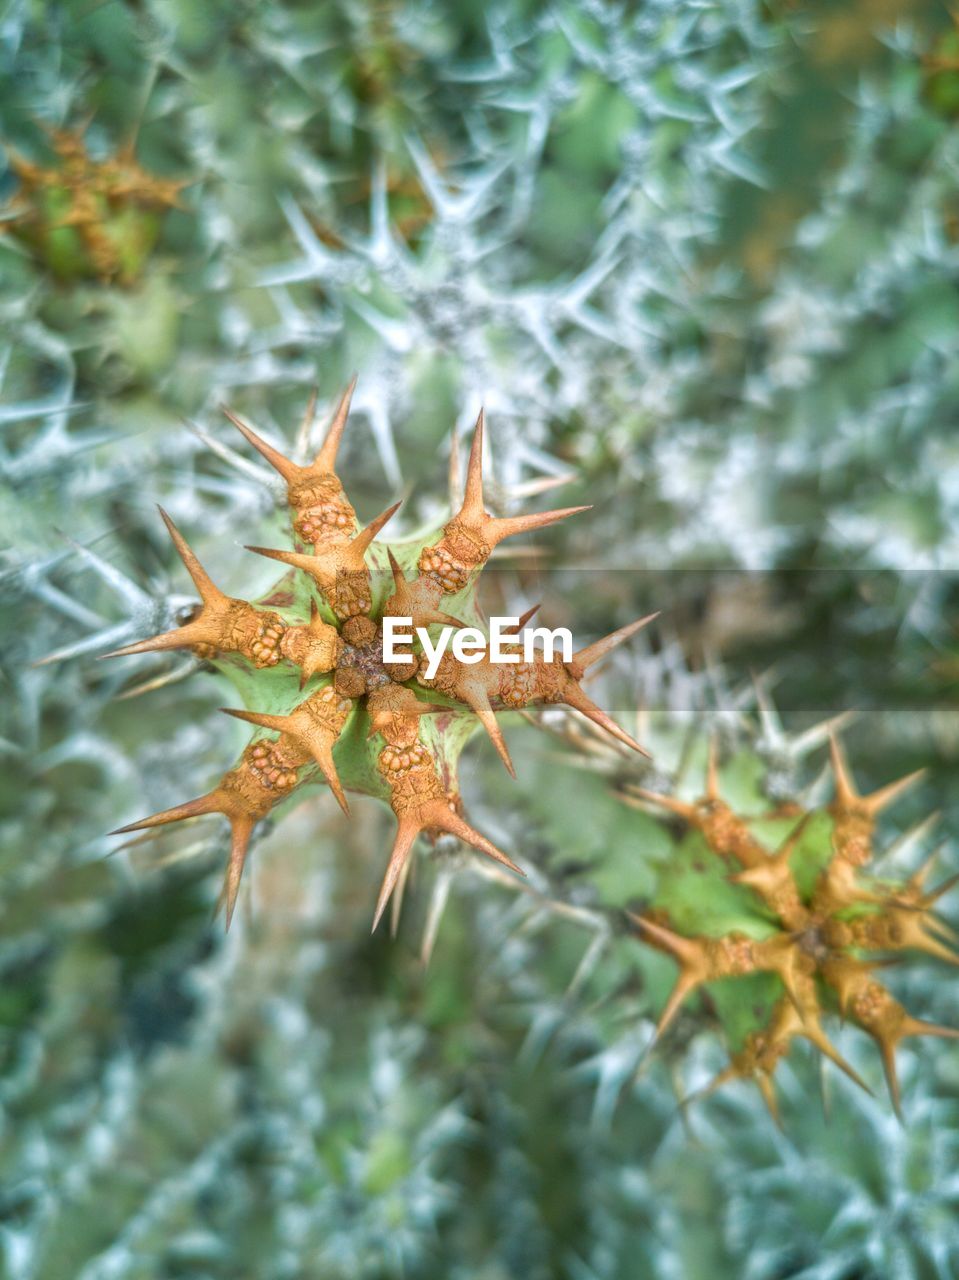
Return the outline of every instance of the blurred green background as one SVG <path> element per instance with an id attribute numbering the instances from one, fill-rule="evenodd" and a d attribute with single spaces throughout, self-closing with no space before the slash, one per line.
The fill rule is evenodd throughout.
<path id="1" fill-rule="evenodd" d="M 887 1104 L 837 1090 L 824 1117 L 812 1061 L 801 1057 L 786 1079 L 782 1135 L 744 1085 L 683 1119 L 678 1076 L 716 1048 L 708 1024 L 689 1023 L 685 1050 L 633 1071 L 652 1024 L 637 945 L 619 940 L 589 979 L 567 990 L 590 938 L 551 903 L 625 902 L 646 892 L 656 837 L 609 796 L 605 782 L 527 726 L 509 732 L 520 782 L 505 779 L 486 741 L 470 746 L 462 784 L 475 822 L 536 868 L 531 895 L 486 882 L 455 848 L 423 853 L 397 940 L 368 936 L 368 914 L 391 823 L 370 801 L 347 823 L 326 796 L 296 811 L 256 846 L 251 909 L 226 939 L 210 918 L 224 845 L 210 829 L 115 854 L 103 832 L 193 791 L 231 761 L 247 735 L 215 713 L 223 689 L 191 659 L 99 665 L 97 653 L 173 624 L 190 599 L 153 507 L 167 505 L 218 582 L 250 596 L 272 576 L 240 548 L 278 536 L 280 492 L 222 419 L 224 401 L 276 438 L 291 440 L 312 386 L 328 408 L 354 369 L 361 376 L 341 471 L 362 516 L 403 495 L 406 529 L 443 512 L 450 430 L 488 410 L 496 503 L 507 509 L 564 478 L 557 505 L 595 504 L 492 577 L 487 606 L 544 599 L 543 620 L 594 637 L 653 607 L 665 611 L 657 635 L 603 675 L 601 701 L 626 722 L 639 704 L 722 731 L 778 768 L 752 677 L 773 691 L 787 742 L 822 717 L 857 709 L 846 740 L 864 788 L 928 764 L 923 789 L 893 813 L 884 840 L 940 809 L 946 872 L 957 858 L 959 463 L 959 29 L 945 6 L 901 0 L 416 3 L 0 0 L 0 600 L 0 1265 L 13 1280 L 446 1278 L 948 1280 L 959 1275 L 959 1055 L 944 1042 L 906 1056 L 907 1127 L 899 1128 Z M 927 1015 L 959 1025 L 948 969 L 904 973 L 901 987 Z M 799 762 L 813 780 L 822 754 Z"/>

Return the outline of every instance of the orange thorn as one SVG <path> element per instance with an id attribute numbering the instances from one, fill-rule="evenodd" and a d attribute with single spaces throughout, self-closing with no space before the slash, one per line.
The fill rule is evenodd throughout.
<path id="1" fill-rule="evenodd" d="M 853 807 L 860 798 L 851 777 L 845 757 L 837 735 L 832 731 L 829 736 L 831 761 L 835 787 L 835 798 L 837 805 L 843 808 Z"/>
<path id="2" fill-rule="evenodd" d="M 827 1057 L 855 1083 L 870 1096 L 874 1096 L 872 1091 L 851 1065 L 840 1055 L 826 1035 L 817 1021 L 807 1020 L 798 1033 L 808 1040 L 822 1053 Z"/>
<path id="3" fill-rule="evenodd" d="M 589 505 L 580 506 L 513 517 L 487 517 L 483 522 L 481 531 L 484 539 L 492 549 L 507 538 L 542 528 L 593 508 Z"/>
<path id="4" fill-rule="evenodd" d="M 129 656 L 151 652 L 159 652 L 183 648 L 190 648 L 195 645 L 209 642 L 209 633 L 206 628 L 194 621 L 176 629 L 142 641 L 134 643 L 100 655 L 100 660 L 122 656 Z"/>
<path id="5" fill-rule="evenodd" d="M 231 924 L 254 823 L 249 817 L 231 819 L 231 849 L 221 896 L 225 904 L 225 927 L 228 932 Z"/>
<path id="6" fill-rule="evenodd" d="M 264 440 L 226 406 L 221 406 L 224 414 L 248 441 L 281 476 L 289 484 L 294 482 L 305 470 L 283 455 Z"/>
<path id="7" fill-rule="evenodd" d="M 485 689 L 480 682 L 470 684 L 459 696 L 467 703 L 477 716 L 491 740 L 510 775 L 515 779 L 516 773 L 506 743 Z"/>
<path id="8" fill-rule="evenodd" d="M 329 583 L 335 575 L 335 571 L 329 568 L 327 555 L 316 556 L 298 552 L 246 544 L 243 549 L 305 571 L 319 581 L 322 573 L 323 582 Z"/>
<path id="9" fill-rule="evenodd" d="M 697 818 L 696 806 L 687 802 L 682 801 L 675 797 L 650 791 L 644 788 L 636 787 L 631 787 L 627 794 L 641 799 L 671 812 L 683 818 L 690 823 L 695 823 Z"/>
<path id="10" fill-rule="evenodd" d="M 562 693 L 562 701 L 605 729 L 613 736 L 645 757 L 650 758 L 650 753 L 637 742 L 606 713 L 593 703 L 575 681 L 569 681 Z"/>
<path id="11" fill-rule="evenodd" d="M 702 962 L 701 946 L 694 940 L 685 937 L 651 920 L 630 912 L 626 912 L 630 919 L 646 933 L 660 949 L 667 951 L 681 964 L 689 965 Z"/>
<path id="12" fill-rule="evenodd" d="M 830 753 L 835 782 L 835 805 L 841 809 L 859 809 L 870 817 L 874 817 L 923 776 L 927 770 L 921 769 L 881 788 L 867 796 L 860 796 L 855 786 L 836 734 L 830 733 Z"/>
<path id="13" fill-rule="evenodd" d="M 660 615 L 657 611 L 623 627 L 575 653 L 566 667 L 575 680 L 581 680 L 587 670 L 643 627 Z"/>
<path id="14" fill-rule="evenodd" d="M 671 1023 L 686 997 L 707 980 L 707 962 L 702 943 L 696 940 L 686 938 L 652 921 L 631 913 L 627 913 L 659 949 L 667 951 L 680 965 L 680 970 L 673 988 L 661 1013 L 651 1044 L 660 1038 Z"/>
<path id="15" fill-rule="evenodd" d="M 405 865 L 420 828 L 414 820 L 401 820 L 399 825 L 388 865 L 382 882 L 375 909 L 371 932 L 375 931 L 395 886 L 398 878 Z"/>
<path id="16" fill-rule="evenodd" d="M 482 464 L 483 443 L 485 419 L 484 410 L 480 408 L 475 428 L 469 457 L 463 502 L 457 518 L 468 524 L 487 520 L 484 506 Z"/>
<path id="17" fill-rule="evenodd" d="M 358 375 L 354 374 L 348 386 L 341 397 L 326 437 L 321 448 L 316 456 L 312 469 L 318 469 L 333 473 L 344 429 L 349 415 L 352 398 L 357 384 Z"/>
<path id="18" fill-rule="evenodd" d="M 124 826 L 108 833 L 110 835 L 117 835 L 159 826 L 194 817 L 222 811 L 214 793 L 205 795 Z"/>
<path id="19" fill-rule="evenodd" d="M 870 816 L 874 816 L 889 805 L 903 793 L 923 777 L 927 771 L 924 767 L 906 776 L 881 788 L 867 796 L 862 798 L 861 803 L 867 810 Z"/>
<path id="20" fill-rule="evenodd" d="M 759 1090 L 775 1125 L 782 1132 L 783 1126 L 774 1084 L 771 1076 L 763 1070 L 754 1075 L 753 1079 Z"/>
<path id="21" fill-rule="evenodd" d="M 347 546 L 353 558 L 361 558 L 380 531 L 392 517 L 402 504 L 402 500 L 392 505 L 378 516 L 355 536 Z"/>

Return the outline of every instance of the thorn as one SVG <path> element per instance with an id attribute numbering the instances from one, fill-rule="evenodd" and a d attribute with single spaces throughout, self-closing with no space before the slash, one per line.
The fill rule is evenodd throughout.
<path id="1" fill-rule="evenodd" d="M 785 1131 L 782 1121 L 774 1084 L 771 1076 L 763 1070 L 754 1075 L 753 1079 L 759 1090 L 774 1123 L 781 1133 Z"/>
<path id="2" fill-rule="evenodd" d="M 619 629 L 575 653 L 567 668 L 575 680 L 581 680 L 587 670 L 643 627 L 661 614 L 657 611 Z"/>
<path id="3" fill-rule="evenodd" d="M 348 545 L 351 552 L 356 556 L 361 557 L 372 543 L 376 536 L 397 511 L 402 504 L 402 499 L 384 511 L 356 535 Z"/>
<path id="4" fill-rule="evenodd" d="M 344 429 L 347 421 L 353 396 L 357 384 L 358 376 L 355 372 L 348 386 L 341 397 L 326 437 L 316 457 L 312 468 L 333 473 Z"/>
<path id="5" fill-rule="evenodd" d="M 870 816 L 874 816 L 887 807 L 904 792 L 927 774 L 927 769 L 922 768 L 906 776 L 881 788 L 862 799 L 861 803 L 867 808 Z"/>
<path id="6" fill-rule="evenodd" d="M 225 904 L 225 927 L 228 932 L 231 925 L 254 822 L 249 818 L 231 819 L 232 836 L 231 850 L 224 881 L 223 893 Z"/>
<path id="7" fill-rule="evenodd" d="M 321 570 L 325 581 L 333 576 L 333 572 L 326 569 L 327 556 L 318 557 L 299 552 L 270 548 L 254 545 L 244 544 L 244 549 L 251 552 L 305 571 L 317 578 Z"/>
<path id="8" fill-rule="evenodd" d="M 431 894 L 420 950 L 420 962 L 425 969 L 429 966 L 438 934 L 438 930 L 447 904 L 453 881 L 453 872 L 443 871 L 438 875 Z"/>
<path id="9" fill-rule="evenodd" d="M 142 830 L 212 813 L 222 812 L 214 794 L 208 794 L 129 824 L 108 833 L 112 836 Z"/>
<path id="10" fill-rule="evenodd" d="M 372 923 L 371 933 L 375 933 L 377 927 L 399 877 L 407 861 L 414 842 L 421 828 L 413 821 L 404 822 L 401 818 L 398 828 L 390 858 L 380 889 Z"/>
<path id="11" fill-rule="evenodd" d="M 99 661 L 122 656 L 130 656 L 151 652 L 160 652 L 183 648 L 191 648 L 195 644 L 203 643 L 209 634 L 194 622 L 145 640 L 138 642 L 98 655 Z"/>
<path id="12" fill-rule="evenodd" d="M 202 601 L 206 604 L 225 601 L 227 598 L 212 581 L 166 511 L 158 504 L 158 509 L 178 553 L 189 573 Z"/>
<path id="13" fill-rule="evenodd" d="M 390 937 L 393 941 L 397 937 L 400 923 L 407 884 L 409 879 L 412 862 L 407 860 L 402 867 L 390 905 Z"/>
<path id="14" fill-rule="evenodd" d="M 636 787 L 630 787 L 626 793 L 626 795 L 635 797 L 662 808 L 679 816 L 691 823 L 695 823 L 697 818 L 697 810 L 695 805 L 682 801 L 675 797 L 650 791 L 644 788 Z"/>
<path id="15" fill-rule="evenodd" d="M 482 407 L 479 412 L 475 428 L 469 457 L 463 501 L 458 518 L 465 523 L 483 522 L 486 518 L 483 494 L 482 460 L 485 416 Z"/>
<path id="16" fill-rule="evenodd" d="M 880 1054 L 888 1090 L 894 1111 L 898 1121 L 904 1128 L 905 1122 L 901 1100 L 901 1090 L 898 1075 L 895 1054 L 895 1041 L 876 1038 Z"/>
<path id="17" fill-rule="evenodd" d="M 838 806 L 847 809 L 854 806 L 860 798 L 851 778 L 845 756 L 836 733 L 832 731 L 829 736 L 831 762 L 834 779 L 836 802 Z"/>
<path id="18" fill-rule="evenodd" d="M 570 680 L 562 693 L 562 701 L 605 729 L 614 737 L 645 757 L 650 759 L 650 753 L 637 742 L 606 713 L 590 700 L 575 681 Z"/>
<path id="19" fill-rule="evenodd" d="M 871 1097 L 875 1096 L 872 1091 L 851 1065 L 840 1055 L 826 1035 L 817 1021 L 810 1019 L 804 1022 L 798 1033 L 810 1041 L 813 1045 Z"/>
<path id="20" fill-rule="evenodd" d="M 664 950 L 674 958 L 681 967 L 674 986 L 660 1015 L 654 1035 L 647 1050 L 659 1039 L 671 1023 L 686 997 L 707 980 L 707 964 L 701 943 L 684 937 L 652 921 L 631 913 L 627 913 L 660 950 Z"/>
<path id="21" fill-rule="evenodd" d="M 867 796 L 860 796 L 857 791 L 836 734 L 830 732 L 830 754 L 835 783 L 835 805 L 841 809 L 860 809 L 873 818 L 925 775 L 926 769 L 921 769 L 881 788 Z"/>
<path id="22" fill-rule="evenodd" d="M 491 740 L 511 777 L 516 778 L 516 773 L 508 749 L 485 688 L 477 682 L 471 684 L 460 694 L 477 716 Z"/>
<path id="23" fill-rule="evenodd" d="M 219 711 L 234 718 L 272 731 L 283 732 L 287 731 L 288 723 L 293 717 L 255 713 L 244 709 L 220 707 Z"/>
<path id="24" fill-rule="evenodd" d="M 221 406 L 223 412 L 226 416 L 248 441 L 281 476 L 289 484 L 294 482 L 304 470 L 266 442 L 226 406 Z"/>
<path id="25" fill-rule="evenodd" d="M 590 504 L 580 506 L 513 517 L 488 517 L 483 521 L 482 536 L 492 549 L 507 538 L 543 528 L 575 515 L 593 509 Z"/>
<path id="26" fill-rule="evenodd" d="M 396 838 L 381 888 L 374 916 L 372 931 L 375 930 L 395 886 L 397 878 L 419 833 L 430 828 L 438 828 L 453 835 L 521 876 L 526 875 L 512 860 L 450 809 L 446 802 L 438 799 L 421 804 L 414 815 L 408 814 L 399 818 Z"/>

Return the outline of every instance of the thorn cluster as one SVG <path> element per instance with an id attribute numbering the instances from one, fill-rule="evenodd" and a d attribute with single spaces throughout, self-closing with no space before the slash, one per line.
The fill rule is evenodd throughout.
<path id="1" fill-rule="evenodd" d="M 232 413 L 227 415 L 245 438 L 287 481 L 293 549 L 246 548 L 286 565 L 290 572 L 265 596 L 273 608 L 227 596 L 214 584 L 169 516 L 160 514 L 202 601 L 193 618 L 178 628 L 113 651 L 114 657 L 185 648 L 229 671 L 238 666 L 259 673 L 252 687 L 274 688 L 286 670 L 299 678 L 282 680 L 282 712 L 260 706 L 223 710 L 272 736 L 257 736 L 218 786 L 204 796 L 119 829 L 126 833 L 217 811 L 228 818 L 233 838 L 222 899 L 230 924 L 252 831 L 257 823 L 301 785 L 321 775 L 347 814 L 346 789 L 386 797 L 397 819 L 397 832 L 374 914 L 374 930 L 397 884 L 401 885 L 417 835 L 446 832 L 522 875 L 515 863 L 464 819 L 455 772 L 464 716 L 485 728 L 511 774 L 514 769 L 495 713 L 543 702 L 568 704 L 636 750 L 643 749 L 583 692 L 581 682 L 588 669 L 650 619 L 643 619 L 576 653 L 569 663 L 539 655 L 534 663 L 464 665 L 449 651 L 432 681 L 426 679 L 423 657 L 414 650 L 408 665 L 383 660 L 382 622 L 385 617 L 412 618 L 414 626 L 463 626 L 457 615 L 465 609 L 478 616 L 473 596 L 478 578 L 494 547 L 507 538 L 551 524 L 587 508 L 571 508 L 497 519 L 486 511 L 483 490 L 483 413 L 479 415 L 471 449 L 462 504 L 434 537 L 396 553 L 375 540 L 399 507 L 396 503 L 362 530 L 334 467 L 356 379 L 339 403 L 322 447 L 308 466 L 290 461 Z M 308 600 L 309 618 L 302 620 L 278 601 Z M 424 716 L 434 717 L 428 743 L 422 732 Z M 445 700 L 431 703 L 420 697 L 430 689 Z M 454 613 L 440 606 L 455 598 Z"/>
<path id="2" fill-rule="evenodd" d="M 671 956 L 679 966 L 678 978 L 658 1020 L 657 1038 L 669 1027 L 687 996 L 709 983 L 761 973 L 774 974 L 783 992 L 770 1008 L 767 1020 L 746 1035 L 728 1065 L 701 1093 L 710 1093 L 732 1078 L 754 1080 L 778 1122 L 773 1073 L 795 1038 L 805 1038 L 865 1090 L 865 1083 L 834 1047 L 822 1025 L 825 1014 L 834 1011 L 872 1036 L 880 1053 L 893 1106 L 901 1119 L 901 1098 L 895 1058 L 896 1047 L 904 1038 L 915 1036 L 959 1037 L 958 1031 L 913 1018 L 877 978 L 877 970 L 894 961 L 896 953 L 914 949 L 956 965 L 959 958 L 944 942 L 958 937 L 934 912 L 935 903 L 959 880 L 956 876 L 933 890 L 926 887 L 932 858 L 906 883 L 859 878 L 872 859 L 876 816 L 922 775 L 914 773 L 864 797 L 858 793 L 834 733 L 830 739 L 835 795 L 825 814 L 791 810 L 792 826 L 782 845 L 771 854 L 753 832 L 750 822 L 737 815 L 721 797 L 715 745 L 710 748 L 705 795 L 694 804 L 629 785 L 622 796 L 628 803 L 663 807 L 697 831 L 732 883 L 746 887 L 756 899 L 756 917 L 768 935 L 761 938 L 737 931 L 718 936 L 684 936 L 670 927 L 669 911 L 654 902 L 651 912 L 631 917 L 647 942 Z M 810 824 L 825 817 L 830 835 L 810 835 Z M 824 838 L 829 840 L 825 858 L 816 849 Z"/>

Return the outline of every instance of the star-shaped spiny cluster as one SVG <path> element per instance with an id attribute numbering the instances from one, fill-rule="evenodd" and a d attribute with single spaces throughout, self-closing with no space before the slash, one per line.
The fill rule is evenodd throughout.
<path id="1" fill-rule="evenodd" d="M 65 274 L 90 274 L 104 281 L 132 282 L 156 238 L 158 228 L 153 216 L 177 206 L 185 181 L 158 177 L 139 166 L 130 143 L 102 161 L 90 157 L 80 134 L 63 129 L 50 131 L 51 144 L 59 162 L 46 168 L 9 149 L 9 162 L 21 185 L 7 214 L 10 230 Z M 82 252 L 72 256 L 56 240 L 57 234 L 72 230 L 78 238 Z"/>
<path id="2" fill-rule="evenodd" d="M 772 1074 L 796 1037 L 805 1038 L 863 1088 L 868 1087 L 830 1041 L 822 1025 L 824 1012 L 834 1010 L 866 1031 L 877 1043 L 896 1114 L 902 1116 L 895 1052 L 902 1039 L 915 1036 L 959 1037 L 958 1031 L 914 1018 L 875 976 L 900 951 L 917 950 L 957 965 L 959 958 L 942 940 L 959 938 L 932 908 L 959 878 L 954 877 L 931 891 L 926 886 L 934 855 L 906 883 L 859 879 L 872 860 L 876 816 L 922 775 L 919 771 L 864 797 L 858 793 L 834 734 L 830 744 L 836 794 L 827 811 L 832 821 L 831 849 L 809 892 L 803 893 L 796 873 L 797 851 L 815 813 L 790 806 L 775 816 L 796 818 L 787 838 L 772 855 L 753 833 L 751 826 L 721 799 L 715 748 L 711 746 L 705 796 L 694 803 L 628 786 L 625 799 L 645 805 L 651 802 L 679 816 L 701 834 L 708 849 L 730 869 L 729 879 L 751 890 L 762 904 L 764 918 L 776 921 L 776 930 L 760 940 L 738 930 L 718 937 L 686 937 L 670 928 L 669 912 L 660 908 L 632 917 L 647 941 L 676 959 L 680 972 L 657 1024 L 658 1037 L 672 1021 L 686 997 L 707 983 L 757 973 L 774 973 L 784 988 L 765 1025 L 749 1033 L 729 1064 L 701 1093 L 710 1093 L 733 1078 L 754 1080 L 775 1117 L 779 1118 Z"/>
<path id="3" fill-rule="evenodd" d="M 387 796 L 399 826 L 375 911 L 374 928 L 405 869 L 419 833 L 447 832 L 519 873 L 511 859 L 465 821 L 450 751 L 441 762 L 421 738 L 421 717 L 434 713 L 440 736 L 456 717 L 473 714 L 486 730 L 511 774 L 514 769 L 495 714 L 498 709 L 519 709 L 535 703 L 562 703 L 574 708 L 636 750 L 643 749 L 584 693 L 580 683 L 588 669 L 650 619 L 640 620 L 575 653 L 569 663 L 537 653 L 532 662 L 463 664 L 448 649 L 431 679 L 426 678 L 424 657 L 411 649 L 412 664 L 384 661 L 382 624 L 385 617 L 410 618 L 414 628 L 466 625 L 440 607 L 450 599 L 471 607 L 476 579 L 495 547 L 508 537 L 544 527 L 588 508 L 579 507 L 513 517 L 494 517 L 485 510 L 482 473 L 483 413 L 473 436 L 462 504 L 435 539 L 414 547 L 408 570 L 376 537 L 399 507 L 395 504 L 362 529 L 334 468 L 349 410 L 355 379 L 341 399 L 322 447 L 310 464 L 303 467 L 283 456 L 231 412 L 229 419 L 286 481 L 294 549 L 247 548 L 290 567 L 287 575 L 264 599 L 271 602 L 295 598 L 283 584 L 300 573 L 309 579 L 310 617 L 296 622 L 272 609 L 225 595 L 209 577 L 168 515 L 160 513 L 202 600 L 194 617 L 179 628 L 115 651 L 110 657 L 186 648 L 225 667 L 238 661 L 261 671 L 286 664 L 299 669 L 300 700 L 277 715 L 254 708 L 227 712 L 277 736 L 253 738 L 238 763 L 210 793 L 119 829 L 126 833 L 215 812 L 226 816 L 232 828 L 232 846 L 221 899 L 230 923 L 253 828 L 298 786 L 321 773 L 345 812 L 350 812 L 333 753 L 379 737 L 373 773 L 379 787 L 357 781 L 351 789 Z M 378 567 L 382 567 L 388 594 L 377 590 Z M 417 695 L 432 691 L 446 701 L 426 701 Z M 343 735 L 362 716 L 359 734 Z"/>

